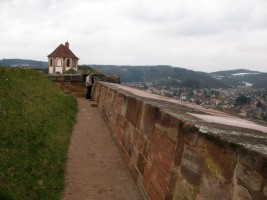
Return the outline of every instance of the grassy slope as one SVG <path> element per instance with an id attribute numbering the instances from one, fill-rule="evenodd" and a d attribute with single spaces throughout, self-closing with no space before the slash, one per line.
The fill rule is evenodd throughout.
<path id="1" fill-rule="evenodd" d="M 44 76 L 34 71 L 10 68 L 0 67 L 0 166 L 0 199 L 8 198 L 15 199 L 58 199 L 64 186 L 64 171 L 67 151 L 73 126 L 75 119 L 77 108 L 76 101 L 74 98 L 63 93 L 50 81 Z"/>

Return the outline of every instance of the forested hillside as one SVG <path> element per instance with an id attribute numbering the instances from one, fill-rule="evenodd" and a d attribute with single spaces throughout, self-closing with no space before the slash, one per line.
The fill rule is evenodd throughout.
<path id="1" fill-rule="evenodd" d="M 198 88 L 227 88 L 232 87 L 243 86 L 247 84 L 252 84 L 256 88 L 267 88 L 267 73 L 263 73 L 258 71 L 253 71 L 245 69 L 238 69 L 221 71 L 210 73 L 200 72 L 178 67 L 174 67 L 167 65 L 145 66 L 136 66 L 124 65 L 120 66 L 116 65 L 79 65 L 81 70 L 90 66 L 94 69 L 106 75 L 116 75 L 120 77 L 122 83 L 129 82 L 152 82 L 156 85 L 165 86 L 179 87 Z M 45 62 L 32 60 L 18 59 L 4 59 L 0 61 L 0 65 L 20 67 L 20 66 L 24 66 L 32 68 L 47 69 L 49 63 Z"/>
<path id="2" fill-rule="evenodd" d="M 38 61 L 34 60 L 20 59 L 4 59 L 0 60 L 0 66 L 14 66 L 18 67 L 22 66 L 34 68 L 40 69 L 44 69 L 48 67 L 48 62 Z"/>
<path id="3" fill-rule="evenodd" d="M 265 73 L 257 71 L 252 71 L 243 69 L 240 69 L 236 70 L 232 70 L 220 71 L 211 73 L 211 76 L 232 87 L 243 86 L 247 84 L 252 84 L 253 87 L 258 88 L 263 88 L 267 89 L 267 73 Z"/>
<path id="4" fill-rule="evenodd" d="M 115 74 L 121 77 L 121 82 L 142 82 L 144 81 L 153 82 L 157 85 L 165 85 L 179 87 L 179 86 L 184 87 L 190 87 L 194 88 L 207 87 L 205 88 L 214 87 L 228 87 L 220 81 L 213 78 L 207 73 L 190 70 L 183 68 L 167 66 L 163 65 L 155 66 L 128 66 L 96 65 L 92 65 L 92 67 L 100 71 L 105 74 Z"/>

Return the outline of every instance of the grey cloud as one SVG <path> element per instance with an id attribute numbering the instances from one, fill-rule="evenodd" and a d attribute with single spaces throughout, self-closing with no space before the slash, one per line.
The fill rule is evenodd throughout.
<path id="1" fill-rule="evenodd" d="M 267 28 L 267 0 L 238 0 L 234 2 L 230 0 L 150 0 L 75 0 L 7 0 L 2 0 L 0 7 L 0 21 L 1 25 L 0 40 L 1 45 L 0 54 L 6 58 L 19 57 L 46 60 L 46 55 L 59 44 L 69 40 L 71 46 L 80 59 L 80 63 L 133 64 L 170 64 L 174 66 L 180 66 L 207 71 L 214 71 L 223 67 L 266 66 L 267 44 L 266 32 Z"/>
<path id="2" fill-rule="evenodd" d="M 196 5 L 183 3 L 179 3 L 172 6 L 168 5 L 164 5 L 161 7 L 153 5 L 141 7 L 138 3 L 134 8 L 130 9 L 131 17 L 140 23 L 143 23 L 149 25 L 154 25 L 155 29 L 165 34 L 175 35 L 196 36 L 215 34 L 227 31 L 238 31 L 258 29 L 265 29 L 267 24 L 267 13 L 262 11 L 262 7 L 267 9 L 267 3 L 262 1 L 262 5 L 256 5 L 251 1 L 244 1 L 244 3 L 237 3 L 237 4 L 227 1 L 225 3 L 222 1 L 216 1 L 220 2 L 219 6 L 213 6 L 210 1 L 202 1 L 205 3 L 200 3 Z M 252 15 L 263 15 L 256 17 Z"/>

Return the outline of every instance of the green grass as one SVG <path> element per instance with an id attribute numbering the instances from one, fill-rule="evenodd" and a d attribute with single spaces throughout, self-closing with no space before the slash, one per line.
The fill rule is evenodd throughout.
<path id="1" fill-rule="evenodd" d="M 47 199 L 51 200 L 55 199 L 59 199 L 64 187 L 64 173 L 68 147 L 72 130 L 75 120 L 77 109 L 77 104 L 74 98 L 62 92 L 49 80 L 43 75 L 35 71 L 4 67 L 0 67 L 0 199 L 16 199 L 20 200 L 27 199 Z"/>

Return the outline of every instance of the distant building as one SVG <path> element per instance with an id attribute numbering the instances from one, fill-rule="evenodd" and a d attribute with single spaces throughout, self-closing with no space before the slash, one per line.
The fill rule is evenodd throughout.
<path id="1" fill-rule="evenodd" d="M 68 73 L 68 71 L 74 72 L 78 72 L 78 62 L 79 58 L 69 49 L 69 43 L 67 42 L 66 41 L 65 45 L 61 44 L 50 54 L 46 57 L 48 57 L 48 73 L 51 74 L 61 74 Z"/>

